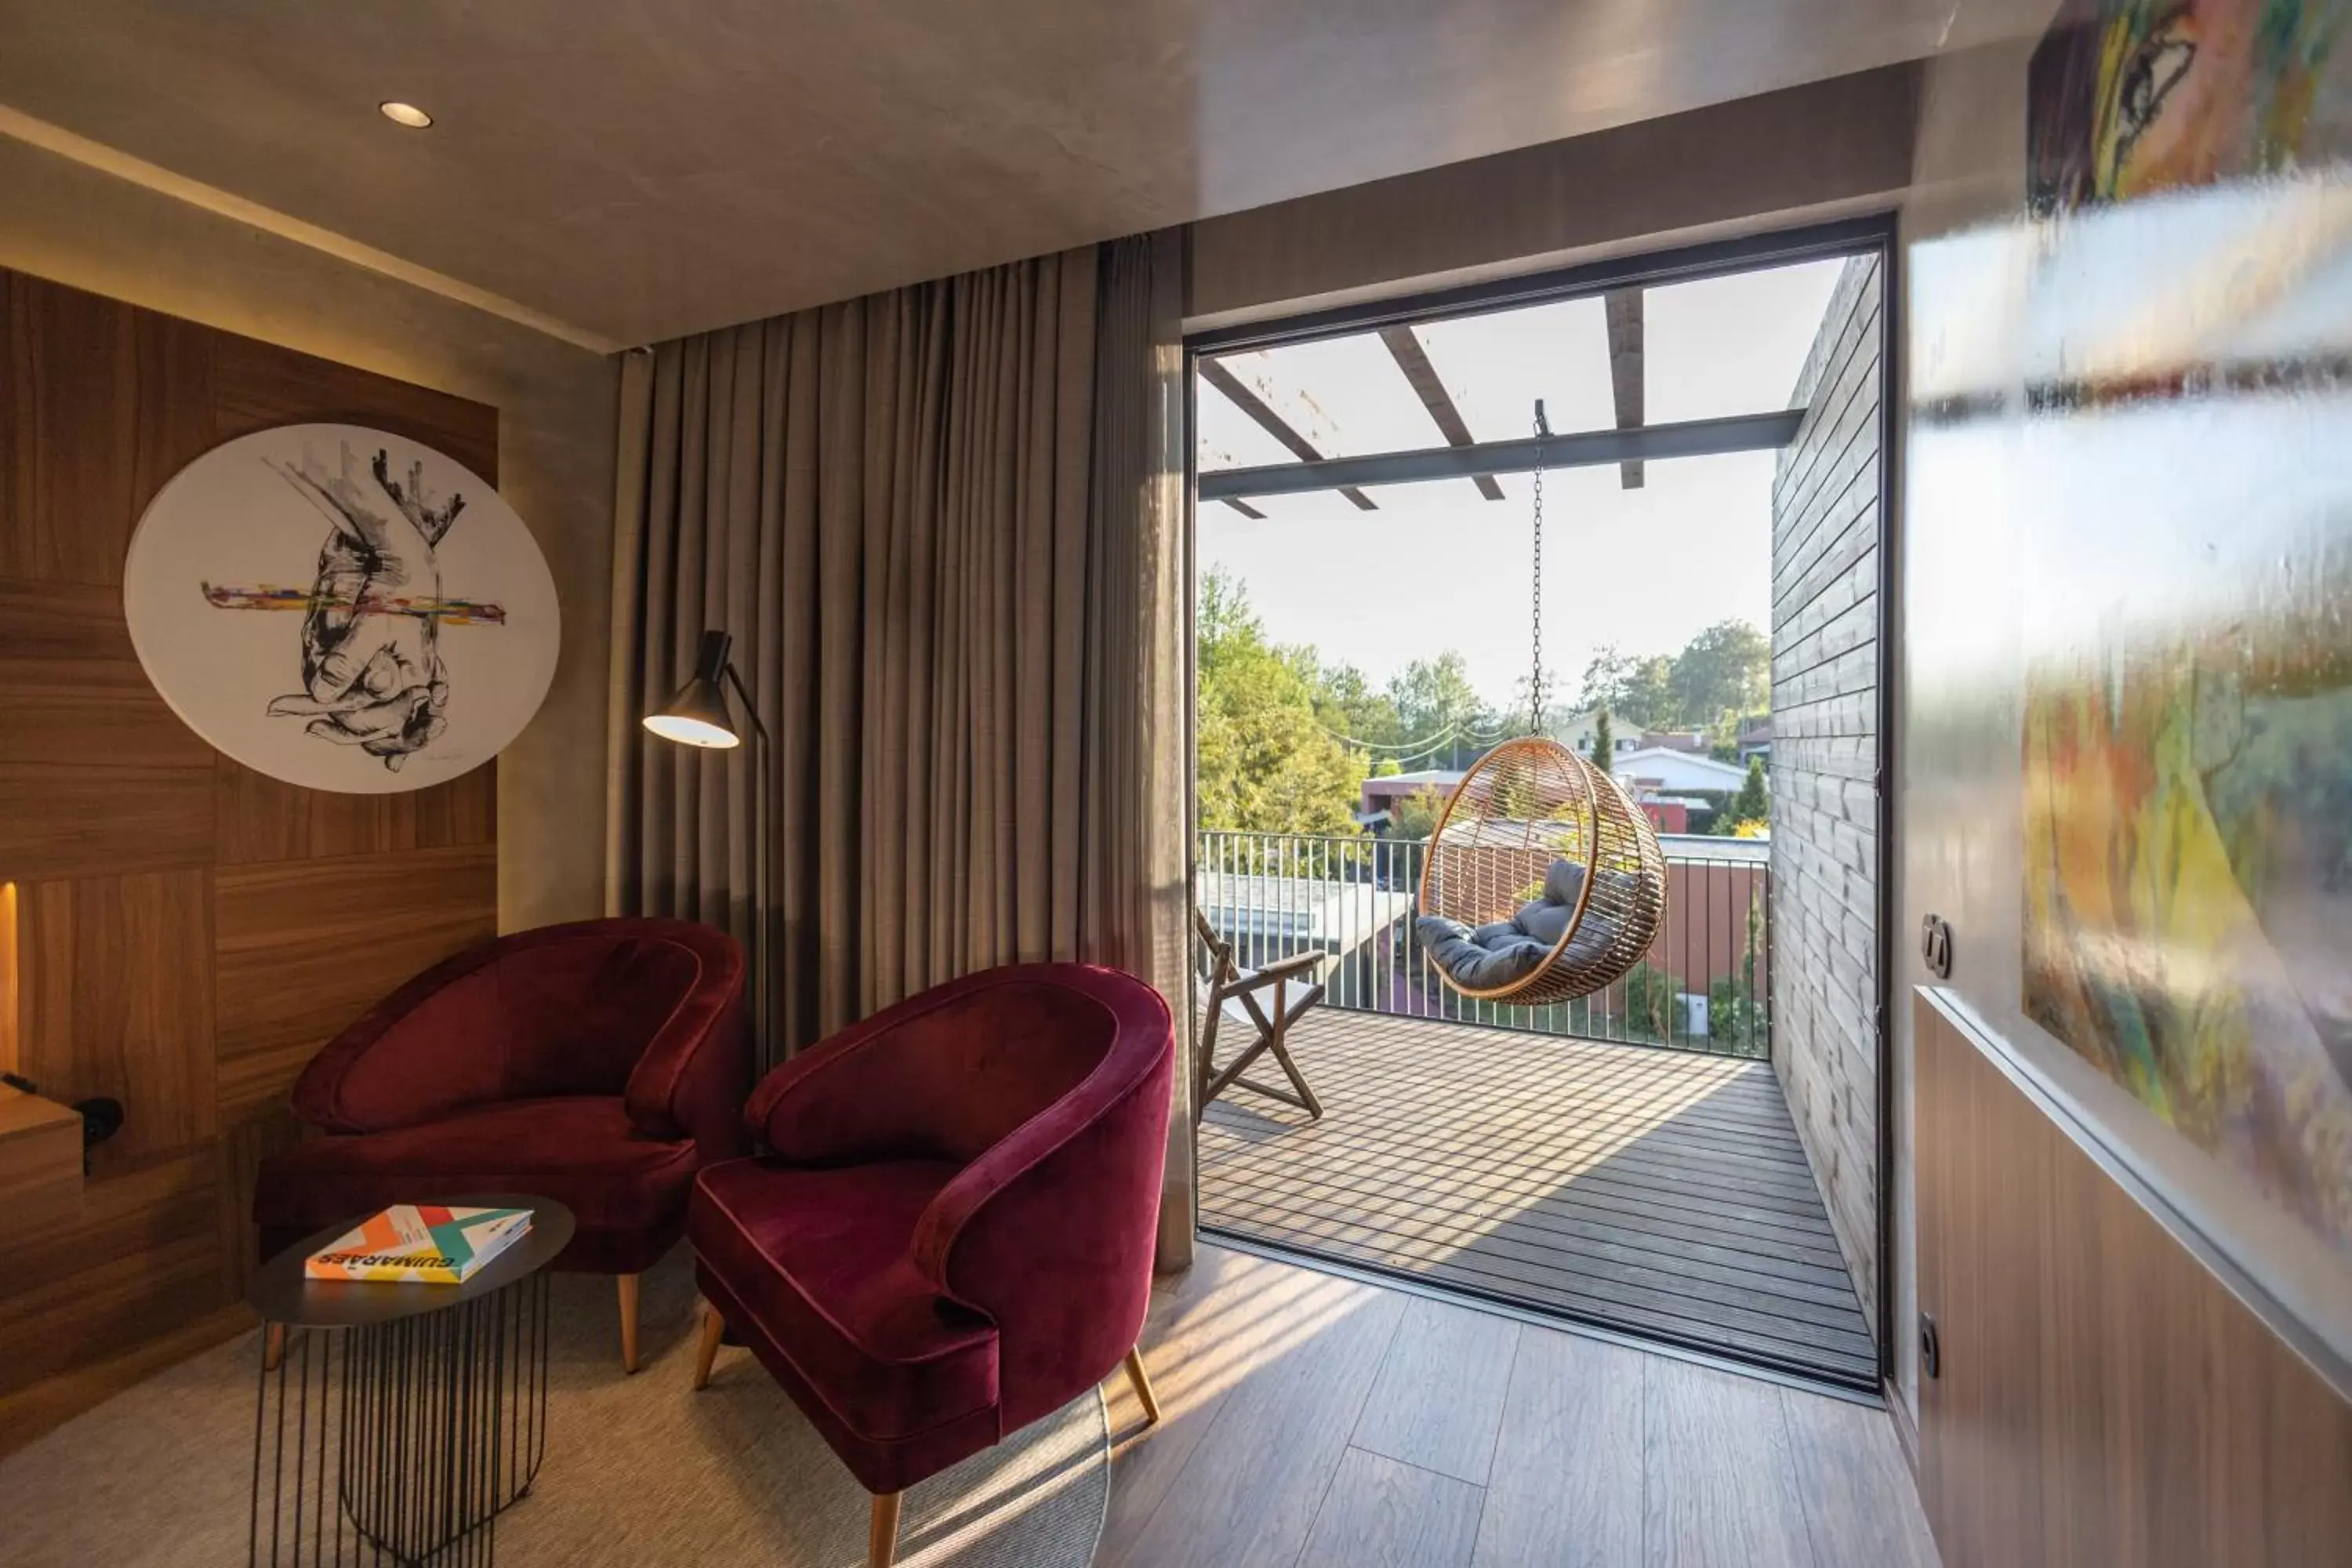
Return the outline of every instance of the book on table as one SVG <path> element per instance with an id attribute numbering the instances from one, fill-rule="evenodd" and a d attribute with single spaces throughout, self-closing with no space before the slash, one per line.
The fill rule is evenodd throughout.
<path id="1" fill-rule="evenodd" d="M 383 1209 L 305 1260 L 305 1276 L 310 1279 L 460 1284 L 528 1233 L 532 1211 L 520 1208 L 401 1205 Z"/>

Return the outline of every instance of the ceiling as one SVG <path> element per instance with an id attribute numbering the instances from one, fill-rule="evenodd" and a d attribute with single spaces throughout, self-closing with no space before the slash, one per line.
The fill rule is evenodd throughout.
<path id="1" fill-rule="evenodd" d="M 0 0 L 0 105 L 620 343 L 648 342 L 930 277 L 1641 120 L 2033 29 L 2051 0 Z M 395 128 L 374 111 L 388 98 L 423 105 L 439 123 L 422 132 Z"/>

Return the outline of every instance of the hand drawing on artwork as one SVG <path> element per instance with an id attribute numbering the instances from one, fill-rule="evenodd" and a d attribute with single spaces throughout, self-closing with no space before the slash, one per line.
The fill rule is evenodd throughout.
<path id="1" fill-rule="evenodd" d="M 206 600 L 218 608 L 303 611 L 299 647 L 303 691 L 274 698 L 267 707 L 271 716 L 306 718 L 309 735 L 360 747 L 394 771 L 446 731 L 450 689 L 439 643 L 443 626 L 499 626 L 506 619 L 501 606 L 444 597 L 437 548 L 466 507 L 459 493 L 436 505 L 425 490 L 422 463 L 413 463 L 404 480 L 391 477 L 387 453 L 379 449 L 363 479 L 350 445 L 341 445 L 339 469 L 331 473 L 306 445 L 299 465 L 262 459 L 320 511 L 329 526 L 309 591 L 262 584 L 245 589 L 205 584 Z"/>

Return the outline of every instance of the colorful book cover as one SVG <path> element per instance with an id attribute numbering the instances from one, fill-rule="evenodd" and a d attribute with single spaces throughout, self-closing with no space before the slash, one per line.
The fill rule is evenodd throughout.
<path id="1" fill-rule="evenodd" d="M 429 1205 L 395 1205 L 380 1212 L 305 1261 L 305 1277 L 316 1279 L 460 1284 L 529 1231 L 532 1212 L 527 1209 L 458 1207 Z"/>

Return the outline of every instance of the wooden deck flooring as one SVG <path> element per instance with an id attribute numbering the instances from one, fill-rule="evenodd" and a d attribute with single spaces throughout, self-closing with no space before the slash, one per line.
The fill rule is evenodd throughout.
<path id="1" fill-rule="evenodd" d="M 1328 1009 L 1303 1018 L 1289 1037 L 1294 1055 L 1326 1108 L 1321 1121 L 1236 1088 L 1211 1106 L 1200 1131 L 1201 1215 L 1211 1229 L 1421 1279 L 1749 1363 L 1874 1389 L 1876 1359 L 1869 1331 L 1776 1079 L 1768 1064 Z"/>

